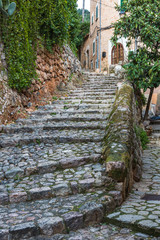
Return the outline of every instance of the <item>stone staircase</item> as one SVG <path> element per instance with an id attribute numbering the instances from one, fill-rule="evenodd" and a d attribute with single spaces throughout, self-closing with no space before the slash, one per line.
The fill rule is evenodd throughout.
<path id="1" fill-rule="evenodd" d="M 40 235 L 48 237 L 58 234 L 64 234 L 97 223 L 102 222 L 104 217 L 116 204 L 112 197 L 107 196 L 106 192 L 112 183 L 105 173 L 105 168 L 101 157 L 102 145 L 108 115 L 114 101 L 117 84 L 117 80 L 113 77 L 109 77 L 98 74 L 85 73 L 86 80 L 81 87 L 69 92 L 67 97 L 56 100 L 50 105 L 43 106 L 33 113 L 26 119 L 19 119 L 13 124 L 1 127 L 0 142 L 0 240 L 13 239 L 17 240 L 35 238 Z"/>

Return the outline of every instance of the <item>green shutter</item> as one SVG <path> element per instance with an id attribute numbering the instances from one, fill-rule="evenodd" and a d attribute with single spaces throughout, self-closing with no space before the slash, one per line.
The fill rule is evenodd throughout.
<path id="1" fill-rule="evenodd" d="M 95 53 L 95 42 L 93 42 L 93 56 Z"/>
<path id="2" fill-rule="evenodd" d="M 98 19 L 98 4 L 96 7 L 96 19 Z"/>

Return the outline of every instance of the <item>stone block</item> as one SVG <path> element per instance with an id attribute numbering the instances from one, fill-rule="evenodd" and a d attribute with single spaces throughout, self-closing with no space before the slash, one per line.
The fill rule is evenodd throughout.
<path id="1" fill-rule="evenodd" d="M 15 203 L 27 201 L 27 193 L 25 192 L 14 192 L 16 193 L 11 193 L 9 197 L 9 199 L 11 203 Z"/>
<path id="2" fill-rule="evenodd" d="M 104 214 L 104 208 L 102 204 L 98 204 L 95 202 L 89 202 L 85 204 L 80 208 L 81 213 L 82 212 L 84 216 L 84 222 L 85 226 L 88 226 L 92 224 L 99 223 L 103 220 Z"/>
<path id="3" fill-rule="evenodd" d="M 116 207 L 116 203 L 113 197 L 106 195 L 105 198 L 105 203 L 104 201 L 105 209 L 106 213 L 109 213 L 113 211 Z"/>
<path id="4" fill-rule="evenodd" d="M 29 200 L 33 200 L 42 199 L 48 198 L 52 196 L 52 192 L 50 188 L 48 187 L 44 187 L 42 188 L 36 188 L 29 190 Z"/>
<path id="5" fill-rule="evenodd" d="M 50 162 L 39 163 L 38 166 L 38 171 L 40 174 L 48 172 L 49 173 L 54 171 L 55 170 L 56 170 L 58 163 L 55 161 L 48 161 Z"/>
<path id="6" fill-rule="evenodd" d="M 115 180 L 119 182 L 123 182 L 126 176 L 126 171 L 127 171 L 125 163 L 123 162 L 117 161 L 119 162 L 113 161 L 109 162 L 107 162 L 106 165 L 106 173 L 107 173 L 109 177 L 111 177 Z"/>
<path id="7" fill-rule="evenodd" d="M 84 191 L 88 189 L 89 189 L 94 186 L 95 179 L 94 178 L 90 178 L 88 179 L 80 180 L 79 182 L 80 188 Z"/>
<path id="8" fill-rule="evenodd" d="M 39 220 L 38 221 L 38 225 L 42 234 L 50 236 L 54 234 L 61 234 L 66 232 L 64 223 L 62 218 L 58 217 L 46 217 L 48 218 L 43 218 Z"/>
<path id="9" fill-rule="evenodd" d="M 72 182 L 70 183 L 71 187 L 71 190 L 73 194 L 75 194 L 79 193 L 79 187 L 77 182 Z"/>
<path id="10" fill-rule="evenodd" d="M 19 176 L 17 177 L 22 177 L 24 175 L 24 171 L 20 168 L 18 167 L 11 169 L 5 172 L 5 174 L 6 178 L 10 179 L 14 179 L 12 178 Z"/>
<path id="11" fill-rule="evenodd" d="M 0 192 L 0 205 L 8 204 L 9 198 L 7 193 Z"/>
<path id="12" fill-rule="evenodd" d="M 38 235 L 38 230 L 34 223 L 35 222 L 26 222 L 28 223 L 23 223 L 13 226 L 10 228 L 9 233 L 10 233 L 12 237 L 10 238 L 13 240 L 23 239 L 27 239 L 34 236 Z"/>
<path id="13" fill-rule="evenodd" d="M 81 213 L 77 212 L 70 212 L 63 215 L 63 216 L 66 226 L 69 231 L 76 231 L 78 229 L 83 228 L 84 224 L 83 223 L 83 215 Z"/>
<path id="14" fill-rule="evenodd" d="M 70 188 L 69 188 L 68 184 L 64 183 L 60 184 L 55 185 L 52 189 L 53 191 L 53 193 L 57 196 L 66 196 L 70 194 L 71 192 Z"/>
<path id="15" fill-rule="evenodd" d="M 9 230 L 7 229 L 0 229 L 0 240 L 8 240 L 9 238 Z"/>
<path id="16" fill-rule="evenodd" d="M 116 206 L 120 206 L 121 205 L 123 201 L 122 192 L 120 191 L 109 191 L 108 194 L 112 196 L 114 199 L 116 203 Z"/>

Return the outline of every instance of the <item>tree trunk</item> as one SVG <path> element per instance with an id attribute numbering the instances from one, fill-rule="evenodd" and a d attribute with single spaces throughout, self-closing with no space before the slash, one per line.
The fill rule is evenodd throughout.
<path id="1" fill-rule="evenodd" d="M 154 89 L 154 88 L 153 86 L 150 90 L 150 92 L 147 104 L 144 117 L 144 119 L 145 121 L 148 117 L 149 110 L 152 97 Z"/>

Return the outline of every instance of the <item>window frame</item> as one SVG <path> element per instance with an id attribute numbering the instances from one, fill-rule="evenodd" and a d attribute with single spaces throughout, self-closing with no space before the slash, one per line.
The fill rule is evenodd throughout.
<path id="1" fill-rule="evenodd" d="M 91 18 L 91 23 L 93 26 L 94 22 L 94 13 L 93 11 Z"/>
<path id="2" fill-rule="evenodd" d="M 98 20 L 99 16 L 99 9 L 98 4 L 97 2 L 96 9 L 96 22 Z"/>
<path id="3" fill-rule="evenodd" d="M 94 38 L 93 43 L 93 56 L 95 56 L 96 50 L 96 43 Z"/>

